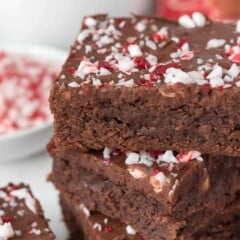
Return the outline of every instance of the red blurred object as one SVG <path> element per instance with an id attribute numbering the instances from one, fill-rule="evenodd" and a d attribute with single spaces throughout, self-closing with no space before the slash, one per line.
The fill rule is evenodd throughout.
<path id="1" fill-rule="evenodd" d="M 196 11 L 200 11 L 205 13 L 210 19 L 215 20 L 224 20 L 231 21 L 240 18 L 240 0 L 156 0 L 156 15 L 161 16 L 172 19 L 176 19 L 180 16 L 184 14 L 190 14 Z"/>

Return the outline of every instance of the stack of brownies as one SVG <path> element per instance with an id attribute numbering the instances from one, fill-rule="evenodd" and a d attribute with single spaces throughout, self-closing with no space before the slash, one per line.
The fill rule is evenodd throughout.
<path id="1" fill-rule="evenodd" d="M 114 240 L 133 239 L 153 240 L 210 239 L 225 240 L 240 239 L 240 72 L 240 21 L 236 24 L 212 23 L 201 14 L 196 12 L 191 16 L 180 16 L 178 23 L 159 18 L 136 16 L 129 18 L 114 18 L 104 15 L 85 17 L 82 28 L 58 79 L 54 82 L 50 99 L 51 109 L 54 115 L 54 135 L 48 147 L 53 160 L 52 180 L 61 193 L 61 203 L 66 221 L 75 239 Z"/>

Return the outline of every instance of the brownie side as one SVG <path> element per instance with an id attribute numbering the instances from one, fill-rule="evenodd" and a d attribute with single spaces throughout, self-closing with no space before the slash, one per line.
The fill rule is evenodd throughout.
<path id="1" fill-rule="evenodd" d="M 192 236 L 198 229 L 203 228 L 210 224 L 219 212 L 221 212 L 229 206 L 224 204 L 224 207 L 219 207 L 219 204 L 215 202 L 209 203 L 210 206 L 190 214 L 187 213 L 182 219 L 176 219 L 173 215 L 164 214 L 164 207 L 155 198 L 145 195 L 143 191 L 129 189 L 124 185 L 116 184 L 108 179 L 108 178 L 94 172 L 78 167 L 71 168 L 68 162 L 62 163 L 65 161 L 55 161 L 58 163 L 53 168 L 52 178 L 57 188 L 63 193 L 68 194 L 69 198 L 73 199 L 74 204 L 80 204 L 80 199 L 91 210 L 101 212 L 107 216 L 119 219 L 124 219 L 126 224 L 133 226 L 142 236 L 151 238 L 152 239 L 176 239 L 177 237 L 185 239 Z M 236 192 L 235 198 L 230 205 L 240 200 Z"/>
<path id="2" fill-rule="evenodd" d="M 64 222 L 66 223 L 68 230 L 69 228 L 70 233 L 69 240 L 84 240 L 85 238 L 84 239 L 83 229 L 81 225 L 77 223 L 77 222 L 70 208 L 63 199 L 61 196 L 60 200 L 60 204 L 63 216 Z"/>
<path id="3" fill-rule="evenodd" d="M 94 225 L 98 227 L 102 225 L 96 225 L 96 221 L 88 218 L 93 215 L 94 219 L 98 218 L 97 222 L 101 222 L 106 226 L 106 221 L 110 221 L 107 217 L 98 213 L 91 213 L 83 204 L 74 207 L 74 211 L 72 211 L 71 201 L 66 201 L 66 197 L 61 196 L 60 201 L 65 221 L 72 234 L 71 240 L 89 239 L 90 240 L 94 237 L 93 239 L 96 240 L 114 239 L 115 240 L 125 240 L 130 239 L 122 236 L 113 238 L 109 238 L 108 232 L 105 231 L 102 235 L 99 234 L 99 228 L 98 230 L 94 229 Z M 235 206 L 231 209 L 228 210 L 228 214 L 226 212 L 217 217 L 208 228 L 203 229 L 196 234 L 192 239 L 199 240 L 230 240 L 237 240 L 240 236 L 239 225 L 240 221 L 240 217 L 237 213 L 239 209 L 239 204 L 237 207 Z M 115 230 L 115 229 L 119 230 L 119 225 L 122 225 L 119 220 L 111 220 L 111 228 L 111 232 Z M 83 228 L 85 231 L 85 238 L 82 237 L 81 232 Z M 117 222 L 117 224 L 112 225 L 112 221 Z M 93 234 L 94 232 L 98 234 L 98 238 Z M 90 223 L 87 226 L 86 222 Z M 137 238 L 139 240 L 143 238 Z M 99 221 L 99 217 L 101 220 Z"/>
<path id="4" fill-rule="evenodd" d="M 72 171 L 72 175 L 76 179 L 80 178 L 79 173 L 73 169 L 85 170 L 100 175 L 115 184 L 119 186 L 121 185 L 132 191 L 139 191 L 144 193 L 148 197 L 154 199 L 160 208 L 161 214 L 169 214 L 178 219 L 183 219 L 197 211 L 214 208 L 222 209 L 228 204 L 236 199 L 236 195 L 240 190 L 240 163 L 239 158 L 214 155 L 201 155 L 197 152 L 181 153 L 175 153 L 171 151 L 161 151 L 133 153 L 125 153 L 121 151 L 105 148 L 104 151 L 97 151 L 89 153 L 83 153 L 77 149 L 73 149 L 63 152 L 59 152 L 54 145 L 54 139 L 49 145 L 49 151 L 54 159 L 54 171 L 62 171 L 60 169 Z M 137 156 L 137 163 L 133 158 Z"/>
<path id="5" fill-rule="evenodd" d="M 187 92 L 184 97 L 169 98 L 162 96 L 158 89 L 144 88 L 130 89 L 126 88 L 122 89 L 116 89 L 110 87 L 107 89 L 86 89 L 85 94 L 81 94 L 76 90 L 69 90 L 57 89 L 52 94 L 56 95 L 54 100 L 55 130 L 56 141 L 58 147 L 63 149 L 67 146 L 77 146 L 83 151 L 90 149 L 100 150 L 106 146 L 113 148 L 117 147 L 121 149 L 128 150 L 139 151 L 143 149 L 147 150 L 164 149 L 173 149 L 177 151 L 189 151 L 193 149 L 197 149 L 204 153 L 222 154 L 239 156 L 240 152 L 240 148 L 238 140 L 240 136 L 239 128 L 240 116 L 237 109 L 240 103 L 239 96 L 239 89 L 226 90 L 222 92 L 210 91 L 204 92 L 194 89 L 183 90 Z M 177 88 L 181 91 L 181 85 Z"/>
<path id="6" fill-rule="evenodd" d="M 10 184 L 4 188 L 0 188 L 0 239 L 5 239 L 18 240 L 22 239 L 27 240 L 54 240 L 56 239 L 54 235 L 49 228 L 48 221 L 44 218 L 43 211 L 38 200 L 33 196 L 29 186 L 22 184 L 16 185 Z"/>
<path id="7" fill-rule="evenodd" d="M 78 240 L 82 235 L 77 234 L 77 230 L 81 229 L 84 234 L 84 238 L 81 239 L 92 240 L 143 240 L 143 238 L 139 236 L 136 232 L 131 226 L 127 226 L 119 221 L 118 220 L 109 218 L 99 213 L 95 212 L 91 212 L 86 208 L 84 204 L 76 205 L 74 206 L 71 202 L 71 200 L 64 195 L 61 195 L 60 200 L 60 204 L 63 210 L 63 214 L 68 222 L 68 226 L 73 236 L 79 235 Z"/>
<path id="8" fill-rule="evenodd" d="M 51 92 L 50 103 L 55 121 L 55 133 L 57 145 L 60 149 L 66 146 L 77 146 L 82 150 L 93 149 L 98 150 L 107 147 L 138 151 L 142 150 L 171 149 L 178 151 L 188 151 L 196 148 L 203 153 L 223 154 L 236 156 L 240 154 L 240 145 L 238 140 L 240 136 L 239 126 L 240 118 L 238 107 L 240 103 L 239 94 L 240 90 L 238 86 L 239 64 L 228 54 L 237 47 L 237 38 L 236 25 L 230 24 L 207 22 L 203 27 L 190 29 L 182 27 L 176 23 L 157 18 L 138 17 L 119 19 L 115 19 L 105 16 L 93 16 L 85 19 L 77 41 L 73 45 L 68 59 L 59 78 L 55 81 Z M 190 59 L 173 58 L 174 53 L 182 54 L 183 48 L 190 48 L 184 54 L 191 55 Z M 155 39 L 162 31 L 166 31 L 165 38 Z M 139 56 L 135 56 L 132 52 L 132 46 L 138 49 Z M 132 65 L 132 69 L 128 71 L 123 69 L 128 64 Z M 138 30 L 143 25 L 144 31 Z M 183 75 L 187 78 L 182 80 Z"/>

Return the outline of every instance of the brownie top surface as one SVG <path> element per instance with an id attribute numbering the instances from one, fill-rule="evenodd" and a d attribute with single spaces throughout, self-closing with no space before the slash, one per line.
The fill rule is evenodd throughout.
<path id="1" fill-rule="evenodd" d="M 161 85 L 172 85 L 178 83 L 186 84 L 196 86 L 207 86 L 213 88 L 219 88 L 240 87 L 239 75 L 240 71 L 239 65 L 240 59 L 240 21 L 235 24 L 227 23 L 213 23 L 200 13 L 195 13 L 191 16 L 183 16 L 176 22 L 154 17 L 134 16 L 130 18 L 112 18 L 106 15 L 99 15 L 86 17 L 83 21 L 82 28 L 76 40 L 71 49 L 70 54 L 56 83 L 62 87 L 76 88 L 85 85 L 89 86 L 102 87 L 112 85 L 118 87 L 161 87 Z"/>
<path id="2" fill-rule="evenodd" d="M 18 185 L 10 184 L 4 188 L 0 188 L 0 240 L 17 239 L 33 240 L 38 239 L 45 239 L 52 240 L 56 238 L 54 236 L 48 227 L 47 221 L 44 219 L 41 207 L 39 203 L 33 196 L 29 187 L 23 184 Z"/>

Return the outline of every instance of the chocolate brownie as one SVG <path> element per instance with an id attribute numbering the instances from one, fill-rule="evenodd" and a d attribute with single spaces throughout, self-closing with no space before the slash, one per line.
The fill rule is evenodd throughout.
<path id="1" fill-rule="evenodd" d="M 88 209 L 82 204 L 73 206 L 70 200 L 65 197 L 61 196 L 60 201 L 65 222 L 70 230 L 71 236 L 70 240 L 105 240 L 109 239 L 114 240 L 121 240 L 134 239 L 141 240 L 144 238 L 135 236 L 136 232 L 131 226 L 127 226 L 122 223 L 118 220 L 114 219 L 110 219 L 102 214 L 96 212 L 92 212 Z M 233 213 L 240 209 L 233 209 L 227 214 L 223 214 L 204 231 L 201 231 L 192 238 L 195 240 L 235 240 L 239 239 L 240 235 L 239 225 L 240 221 L 240 216 Z M 83 232 L 86 234 L 84 239 Z M 126 232 L 130 233 L 132 234 L 126 234 Z M 146 240 L 150 239 L 145 238 Z"/>
<path id="2" fill-rule="evenodd" d="M 96 212 L 92 212 L 83 204 L 72 206 L 70 199 L 61 196 L 60 201 L 65 222 L 70 230 L 71 234 L 71 240 L 73 239 L 80 240 L 78 239 L 93 240 L 145 240 L 141 237 L 140 237 L 132 227 L 124 224 L 117 220 L 109 218 L 101 214 Z"/>
<path id="3" fill-rule="evenodd" d="M 240 24 L 212 23 L 199 13 L 195 13 L 192 17 L 183 16 L 178 23 L 159 18 L 139 16 L 134 16 L 130 18 L 112 18 L 105 15 L 90 16 L 85 18 L 80 32 L 60 75 L 53 85 L 50 100 L 51 109 L 54 115 L 55 138 L 58 148 L 64 148 L 70 146 L 76 146 L 83 151 L 90 149 L 101 150 L 106 146 L 126 150 L 138 151 L 142 150 L 171 149 L 178 151 L 188 151 L 197 149 L 203 153 L 223 154 L 236 156 L 240 156 L 240 116 L 239 112 L 240 100 L 240 86 L 239 73 L 240 51 L 239 42 Z"/>
<path id="4" fill-rule="evenodd" d="M 83 153 L 77 149 L 72 149 L 64 152 L 58 151 L 54 144 L 53 140 L 49 145 L 49 151 L 54 159 L 53 172 L 61 174 L 69 169 L 68 175 L 74 177 L 73 182 L 77 183 L 78 179 L 84 180 L 83 176 L 79 175 L 81 171 L 87 171 L 91 176 L 100 175 L 102 179 L 107 179 L 114 184 L 125 187 L 132 191 L 141 191 L 147 196 L 155 199 L 160 205 L 163 214 L 172 214 L 178 218 L 184 218 L 188 212 L 190 214 L 208 207 L 223 207 L 227 204 L 236 199 L 236 195 L 240 190 L 240 160 L 236 157 L 229 157 L 217 155 L 201 155 L 201 153 L 196 151 L 192 151 L 184 153 L 178 153 L 171 151 L 154 151 L 148 152 L 144 151 L 138 152 L 126 152 L 106 148 L 102 151 L 94 151 L 90 153 Z M 102 184 L 99 184 L 100 189 Z"/>
<path id="5" fill-rule="evenodd" d="M 49 228 L 48 222 L 44 217 L 42 209 L 38 200 L 33 196 L 29 186 L 22 184 L 16 185 L 10 184 L 4 188 L 0 188 L 0 239 L 5 240 L 11 239 L 12 240 L 22 240 L 20 239 L 29 240 L 54 240 L 56 239 L 54 235 Z"/>
<path id="6" fill-rule="evenodd" d="M 70 195 L 76 203 L 81 199 L 84 204 L 93 211 L 98 211 L 108 216 L 126 220 L 126 224 L 130 224 L 145 237 L 149 236 L 153 239 L 174 239 L 178 237 L 189 237 L 200 228 L 207 226 L 218 213 L 239 201 L 240 187 L 240 162 L 238 158 L 234 157 L 203 155 L 196 151 L 183 154 L 177 154 L 171 151 L 162 152 L 158 151 L 134 153 L 130 151 L 126 154 L 118 150 L 113 151 L 107 148 L 103 152 L 82 153 L 78 150 L 72 150 L 61 153 L 54 148 L 54 144 L 50 144 L 49 149 L 54 159 L 52 179 L 59 190 Z"/>

